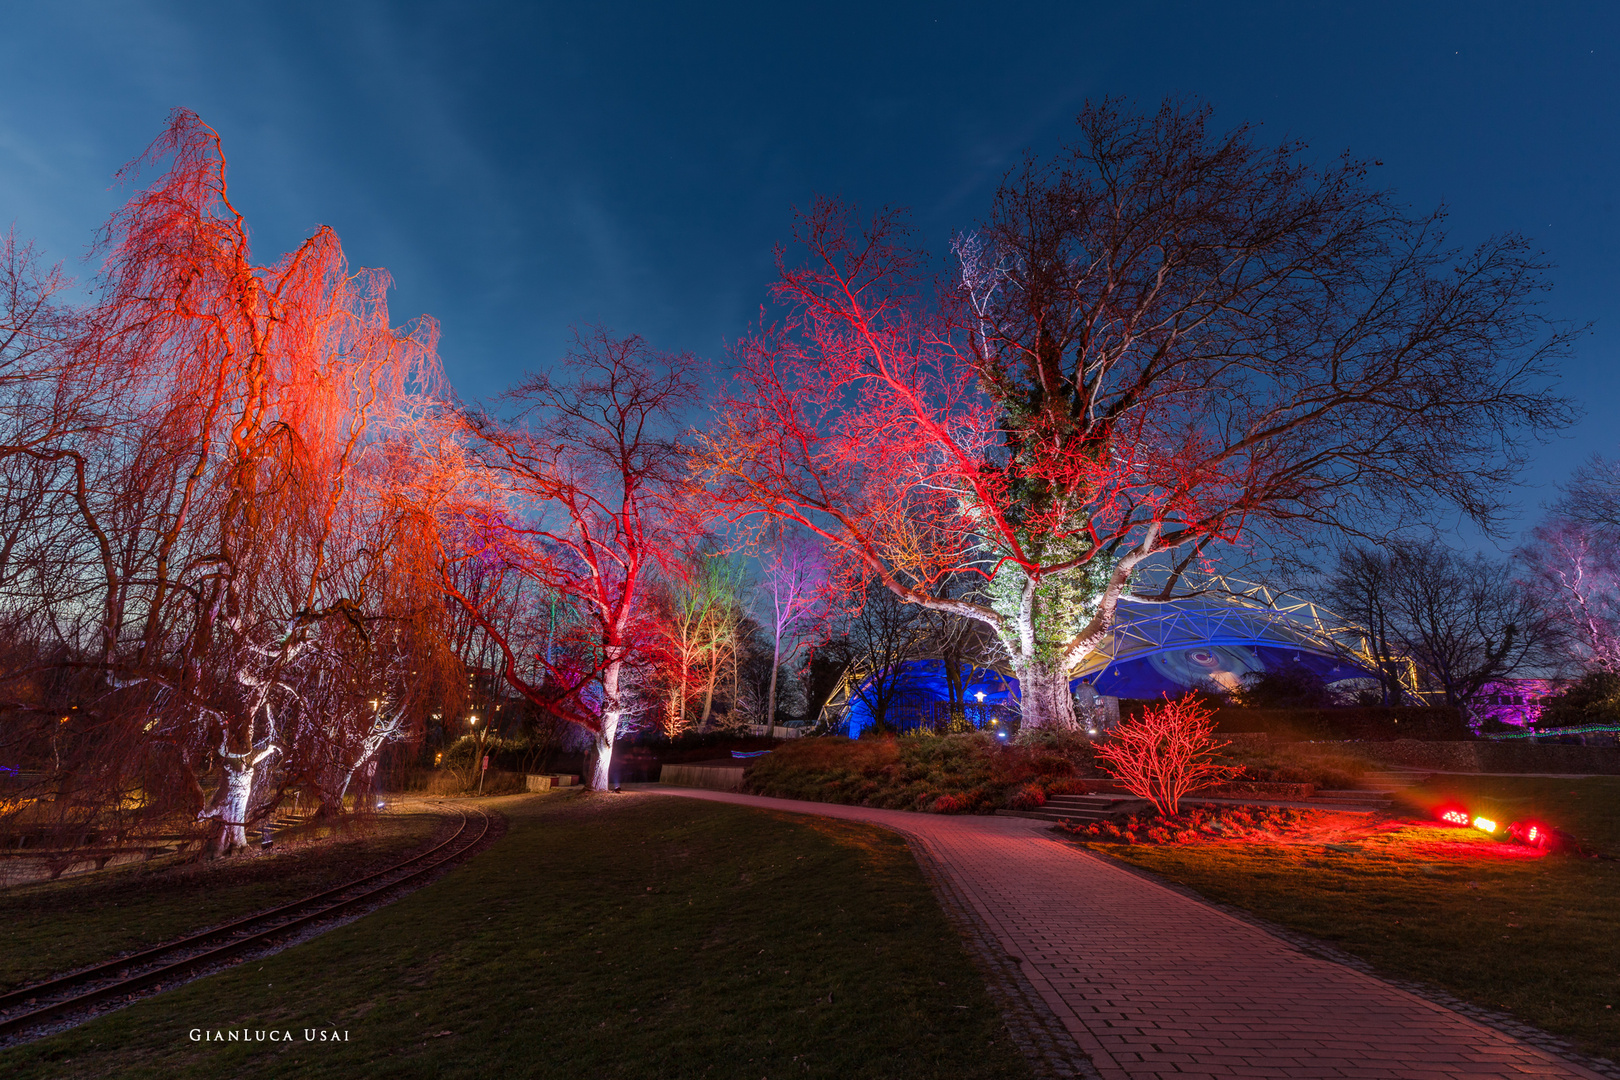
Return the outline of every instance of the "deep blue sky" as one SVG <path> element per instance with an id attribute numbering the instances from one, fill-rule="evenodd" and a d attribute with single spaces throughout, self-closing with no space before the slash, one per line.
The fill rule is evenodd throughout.
<path id="1" fill-rule="evenodd" d="M 1150 109 L 1166 94 L 1197 95 L 1216 107 L 1217 123 L 1258 122 L 1266 138 L 1300 137 L 1326 158 L 1344 151 L 1384 162 L 1374 177 L 1421 211 L 1446 202 L 1458 242 L 1510 229 L 1529 234 L 1557 264 L 1551 314 L 1596 325 L 1567 367 L 1566 389 L 1587 407 L 1587 420 L 1540 452 L 1521 497 L 1528 525 L 1549 486 L 1592 451 L 1620 452 L 1616 359 L 1620 330 L 1620 220 L 1615 205 L 1620 173 L 1620 4 L 1199 4 L 1195 3 L 910 4 L 326 3 L 8 3 L 0 13 L 0 214 L 59 257 L 74 261 L 120 197 L 109 177 L 157 134 L 170 107 L 187 105 L 223 133 L 235 193 L 267 262 L 322 222 L 337 229 L 353 262 L 393 271 L 395 320 L 426 311 L 443 321 L 445 365 L 463 397 L 479 399 L 561 354 L 570 323 L 595 322 L 717 359 L 757 311 L 793 207 L 818 192 L 911 207 L 921 240 L 936 251 L 984 212 L 998 177 L 1028 149 L 1044 153 L 1066 138 L 1084 98 L 1120 94 Z"/>

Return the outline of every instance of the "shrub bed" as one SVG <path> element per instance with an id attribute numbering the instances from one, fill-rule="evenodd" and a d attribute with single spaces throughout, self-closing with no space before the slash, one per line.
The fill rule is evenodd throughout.
<path id="1" fill-rule="evenodd" d="M 1028 734 L 1010 744 L 981 733 L 940 736 L 924 735 L 850 740 L 818 738 L 790 742 L 749 763 L 743 790 L 768 796 L 943 813 L 989 813 L 1001 808 L 1027 810 L 1042 807 L 1051 796 L 1123 790 L 1098 767 L 1092 742 L 1078 735 L 1045 732 Z M 1205 792 L 1245 797 L 1307 798 L 1314 788 L 1344 789 L 1357 787 L 1369 765 L 1342 751 L 1300 746 L 1269 747 L 1251 743 L 1249 748 L 1228 747 L 1222 759 L 1243 768 L 1235 783 Z"/>
<path id="2" fill-rule="evenodd" d="M 1189 843 L 1202 839 L 1274 839 L 1311 821 L 1320 812 L 1265 806 L 1229 806 L 1225 807 L 1189 807 L 1173 817 L 1163 817 L 1150 810 L 1114 821 L 1079 824 L 1062 823 L 1055 828 L 1078 839 L 1133 844 Z"/>
<path id="3" fill-rule="evenodd" d="M 1087 791 L 1087 778 L 1101 778 L 1090 742 L 1080 737 L 1047 735 L 1009 746 L 988 735 L 976 734 L 854 740 L 810 739 L 786 744 L 751 764 L 743 784 L 751 793 L 780 797 L 942 813 L 987 812 L 1009 805 L 1041 805 L 1049 795 Z"/>

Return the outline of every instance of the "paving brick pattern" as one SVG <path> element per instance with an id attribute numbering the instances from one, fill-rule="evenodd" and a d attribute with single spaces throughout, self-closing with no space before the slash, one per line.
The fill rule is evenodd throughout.
<path id="1" fill-rule="evenodd" d="M 1005 954 L 1105 1080 L 1236 1078 L 1411 1080 L 1562 1078 L 1603 1079 L 1596 1073 L 1368 974 L 1304 951 L 1256 925 L 1050 837 L 1041 822 L 1018 818 L 932 815 L 675 788 L 654 788 L 669 794 L 870 822 L 905 834 Z"/>

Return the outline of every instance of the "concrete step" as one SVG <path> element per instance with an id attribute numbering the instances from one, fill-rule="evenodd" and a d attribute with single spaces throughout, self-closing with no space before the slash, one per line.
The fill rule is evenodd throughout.
<path id="1" fill-rule="evenodd" d="M 1087 823 L 1106 821 L 1140 810 L 1150 805 L 1144 801 L 1128 795 L 1058 795 L 1050 796 L 1044 806 L 1033 810 L 1023 812 L 1021 816 L 1037 817 L 1045 820 Z"/>
<path id="2" fill-rule="evenodd" d="M 1310 802 L 1357 809 L 1383 809 L 1392 805 L 1393 799 L 1389 793 L 1376 790 L 1317 790 L 1311 798 Z"/>
<path id="3" fill-rule="evenodd" d="M 1318 799 L 1342 801 L 1356 801 L 1385 802 L 1389 801 L 1390 796 L 1388 792 L 1375 789 L 1318 789 L 1313 795 L 1313 799 Z"/>
<path id="4" fill-rule="evenodd" d="M 1058 805 L 1080 807 L 1102 807 L 1122 802 L 1141 801 L 1130 795 L 1109 793 L 1111 794 L 1083 794 L 1051 795 L 1047 797 L 1047 806 Z"/>
<path id="5" fill-rule="evenodd" d="M 1423 781 L 1432 775 L 1432 770 L 1427 770 L 1394 766 L 1386 766 L 1379 769 L 1370 771 L 1363 776 L 1362 781 L 1367 788 L 1382 790 L 1395 790 L 1412 786 Z"/>

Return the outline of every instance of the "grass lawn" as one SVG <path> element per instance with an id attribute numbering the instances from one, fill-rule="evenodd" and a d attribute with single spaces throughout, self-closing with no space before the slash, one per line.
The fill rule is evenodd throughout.
<path id="1" fill-rule="evenodd" d="M 357 922 L 267 959 L 234 968 L 40 1042 L 0 1052 L 0 1073 L 8 1077 L 521 1077 L 951 1077 L 956 1080 L 1029 1076 L 959 939 L 945 920 L 903 841 L 873 827 L 646 794 L 564 794 L 495 800 L 511 822 L 505 838 L 439 881 Z M 192 1042 L 189 1031 L 291 1030 L 292 1044 Z M 347 1041 L 305 1043 L 305 1028 L 347 1032 Z"/>
<path id="2" fill-rule="evenodd" d="M 254 852 L 233 859 L 160 868 L 133 866 L 84 877 L 14 887 L 0 892 L 0 991 L 156 944 L 333 887 L 398 858 L 427 841 L 442 824 L 438 814 L 385 814 L 347 826 L 335 836 L 306 833 L 265 853 Z"/>
<path id="3" fill-rule="evenodd" d="M 1090 843 L 1086 846 L 1143 867 L 1210 897 L 1334 944 L 1390 975 L 1438 986 L 1465 1000 L 1508 1012 L 1543 1029 L 1574 1039 L 1590 1053 L 1620 1059 L 1620 862 L 1565 855 L 1541 855 L 1470 829 L 1449 828 L 1416 820 L 1379 822 L 1338 814 L 1338 826 L 1272 842 L 1208 840 L 1160 846 Z M 1503 823 L 1535 817 L 1565 829 L 1596 851 L 1620 855 L 1620 778 L 1445 777 L 1432 788 L 1409 793 L 1417 806 L 1429 806 L 1453 797 Z"/>

